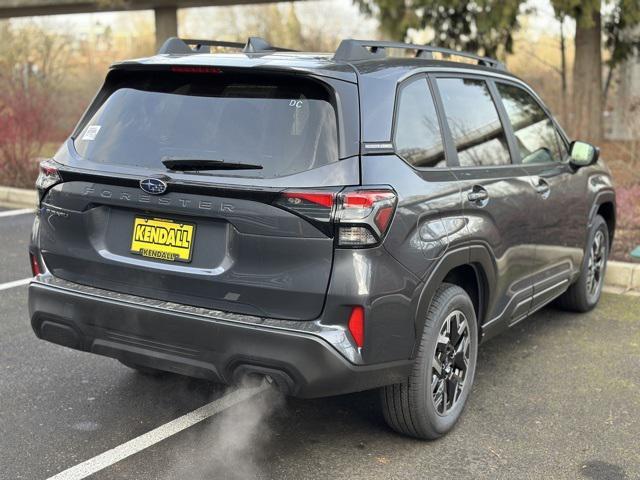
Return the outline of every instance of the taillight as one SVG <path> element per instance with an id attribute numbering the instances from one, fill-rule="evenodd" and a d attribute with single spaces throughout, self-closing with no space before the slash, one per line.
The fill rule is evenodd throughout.
<path id="1" fill-rule="evenodd" d="M 328 235 L 335 233 L 337 238 L 337 245 L 341 247 L 370 247 L 380 243 L 389 229 L 397 201 L 397 197 L 394 191 L 388 188 L 347 187 L 339 193 L 333 190 L 307 189 L 284 190 L 274 203 L 309 220 Z"/>
<path id="2" fill-rule="evenodd" d="M 280 196 L 275 203 L 304 217 L 321 222 L 327 222 L 331 221 L 336 196 L 336 192 L 332 191 L 312 190 L 286 190 Z"/>
<path id="3" fill-rule="evenodd" d="M 364 345 L 364 308 L 361 306 L 354 306 L 351 311 L 348 323 L 348 328 L 351 335 L 354 341 L 359 348 L 362 348 Z"/>
<path id="4" fill-rule="evenodd" d="M 290 206 L 298 206 L 305 202 L 314 205 L 318 205 L 329 209 L 333 206 L 335 195 L 336 193 L 295 191 L 286 191 L 282 195 L 287 201 Z"/>
<path id="5" fill-rule="evenodd" d="M 358 247 L 371 246 L 379 243 L 384 237 L 390 225 L 397 201 L 397 195 L 390 189 L 366 189 L 360 188 L 346 190 L 340 193 L 337 204 L 338 238 L 338 245 L 345 247 Z"/>
<path id="6" fill-rule="evenodd" d="M 36 187 L 42 199 L 42 196 L 48 189 L 62 181 L 61 177 L 58 170 L 57 165 L 53 160 L 44 160 L 40 163 L 39 170 L 39 174 L 36 181 Z"/>

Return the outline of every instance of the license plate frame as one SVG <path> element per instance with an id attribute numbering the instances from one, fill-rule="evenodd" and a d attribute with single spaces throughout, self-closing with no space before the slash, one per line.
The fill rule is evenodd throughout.
<path id="1" fill-rule="evenodd" d="M 192 261 L 196 230 L 196 224 L 169 219 L 136 215 L 133 222 L 133 228 L 131 236 L 130 252 L 135 255 L 139 255 L 145 258 L 173 263 L 188 263 Z"/>

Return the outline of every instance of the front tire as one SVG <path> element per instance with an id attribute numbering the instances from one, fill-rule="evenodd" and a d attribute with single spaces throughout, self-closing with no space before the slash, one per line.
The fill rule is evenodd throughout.
<path id="1" fill-rule="evenodd" d="M 602 216 L 596 215 L 589 236 L 588 248 L 585 252 L 585 256 L 579 277 L 558 300 L 558 305 L 565 310 L 583 313 L 592 310 L 599 301 L 603 288 L 609 251 L 609 234 L 607 225 Z"/>
<path id="2" fill-rule="evenodd" d="M 422 439 L 436 439 L 451 430 L 462 413 L 473 384 L 477 358 L 478 335 L 477 322 L 474 307 L 467 293 L 460 287 L 445 283 L 436 292 L 429 308 L 419 348 L 410 376 L 402 383 L 383 387 L 381 392 L 384 417 L 389 426 L 400 433 Z"/>

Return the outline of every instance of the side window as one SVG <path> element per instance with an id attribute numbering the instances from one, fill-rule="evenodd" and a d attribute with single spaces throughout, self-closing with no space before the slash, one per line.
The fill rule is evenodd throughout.
<path id="1" fill-rule="evenodd" d="M 444 154 L 444 147 L 435 106 L 426 79 L 422 77 L 401 87 L 398 102 L 394 141 L 397 153 L 406 161 L 416 167 L 434 167 L 438 168 L 447 166 Z"/>
<path id="2" fill-rule="evenodd" d="M 513 85 L 497 83 L 497 87 L 513 128 L 523 164 L 554 162 L 561 162 L 566 156 L 566 148 L 551 120 L 533 97 L 527 92 L 521 88 Z"/>
<path id="3" fill-rule="evenodd" d="M 450 130 L 457 150 L 459 163 L 462 167 L 508 165 L 511 160 L 505 133 L 496 108 L 487 85 L 483 80 L 457 78 L 438 78 L 437 82 Z"/>

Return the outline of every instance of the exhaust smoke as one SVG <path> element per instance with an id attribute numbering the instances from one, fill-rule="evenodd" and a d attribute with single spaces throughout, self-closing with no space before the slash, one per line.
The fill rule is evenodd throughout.
<path id="1" fill-rule="evenodd" d="M 173 469 L 167 473 L 165 479 L 187 478 L 197 480 L 243 480 L 264 477 L 267 472 L 261 472 L 260 464 L 263 459 L 265 448 L 271 438 L 272 433 L 268 425 L 268 419 L 273 413 L 284 405 L 284 395 L 273 387 L 273 379 L 262 378 L 264 390 L 253 397 L 217 415 L 191 432 L 187 442 L 194 446 L 184 457 L 177 456 Z M 178 451 L 185 451 L 182 446 Z"/>

